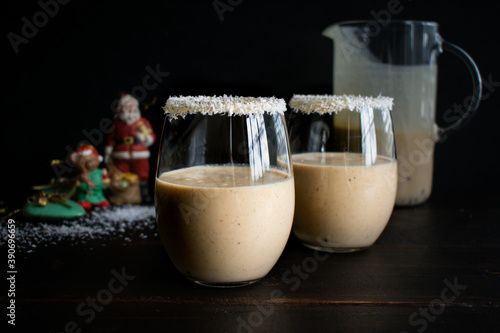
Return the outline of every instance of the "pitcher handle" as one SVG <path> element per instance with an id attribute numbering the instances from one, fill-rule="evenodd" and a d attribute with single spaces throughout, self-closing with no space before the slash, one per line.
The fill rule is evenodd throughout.
<path id="1" fill-rule="evenodd" d="M 439 140 L 442 140 L 462 126 L 470 120 L 477 110 L 479 106 L 482 94 L 482 79 L 478 68 L 472 58 L 464 50 L 452 43 L 442 40 L 442 47 L 444 51 L 448 51 L 458 57 L 465 63 L 473 81 L 473 92 L 470 104 L 468 105 L 467 109 L 460 118 L 452 124 L 445 127 L 438 128 L 438 136 Z"/>

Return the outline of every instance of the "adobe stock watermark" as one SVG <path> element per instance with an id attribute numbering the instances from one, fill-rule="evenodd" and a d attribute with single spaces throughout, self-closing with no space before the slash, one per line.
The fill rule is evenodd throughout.
<path id="1" fill-rule="evenodd" d="M 445 133 L 441 135 L 435 135 L 430 132 L 427 137 L 408 139 L 407 147 L 406 151 L 398 150 L 398 176 L 399 182 L 405 182 L 412 176 L 416 169 L 425 165 L 431 163 L 434 151 L 435 143 L 443 143 L 448 139 L 449 135 Z M 475 94 L 466 97 L 461 103 L 455 103 L 452 107 L 443 112 L 443 119 L 446 124 L 454 124 L 454 128 L 459 128 L 472 114 L 466 112 L 471 104 L 475 104 Z M 486 78 L 482 77 L 483 91 L 480 101 L 482 102 L 488 100 L 500 86 L 500 82 L 494 81 L 491 73 Z"/>
<path id="2" fill-rule="evenodd" d="M 237 160 L 244 159 L 248 159 L 248 166 L 249 164 L 252 179 L 259 179 L 266 171 L 270 169 L 270 161 L 268 147 L 273 147 L 277 146 L 277 138 L 273 135 L 266 136 L 266 133 L 275 133 L 276 129 L 274 124 L 265 125 L 263 118 L 259 118 L 250 116 L 247 120 L 246 124 L 248 131 L 246 139 L 241 141 L 239 144 L 231 142 L 236 148 L 235 152 L 232 151 L 232 157 L 238 155 Z M 207 189 L 203 191 L 196 191 L 189 202 L 180 202 L 177 207 L 183 219 L 184 223 L 188 225 L 197 219 L 200 213 L 209 206 L 211 201 L 221 194 L 220 188 L 225 188 L 234 184 L 235 180 L 232 175 L 217 175 L 206 173 L 205 175 L 207 183 L 214 186 L 219 189 Z M 177 149 L 176 145 L 171 150 Z M 266 140 L 260 139 L 265 138 Z"/>
<path id="3" fill-rule="evenodd" d="M 307 280 L 311 274 L 315 273 L 319 267 L 319 263 L 329 259 L 330 253 L 314 250 L 313 256 L 305 257 L 299 266 L 295 264 L 284 272 L 281 277 L 281 281 L 288 286 L 290 291 L 295 291 L 299 289 L 303 281 Z M 275 311 L 275 305 L 273 301 L 277 299 L 285 298 L 285 292 L 279 288 L 275 288 L 269 293 L 270 303 L 266 306 L 254 301 L 257 309 L 251 312 L 244 318 L 238 315 L 237 319 L 238 325 L 236 329 L 237 333 L 251 333 L 256 332 L 259 327 L 264 323 L 265 319 L 269 318 Z"/>
<path id="4" fill-rule="evenodd" d="M 458 277 L 455 277 L 452 283 L 447 278 L 443 282 L 445 286 L 441 291 L 440 296 L 441 297 L 433 299 L 426 307 L 421 307 L 410 315 L 408 321 L 411 326 L 415 328 L 416 332 L 423 333 L 427 328 L 429 324 L 435 321 L 437 317 L 443 313 L 448 305 L 454 302 L 468 286 L 463 284 L 459 284 Z M 399 333 L 409 333 L 409 331 L 402 331 Z"/>
<path id="5" fill-rule="evenodd" d="M 156 64 L 154 68 L 148 65 L 145 68 L 146 73 L 143 77 L 141 85 L 134 86 L 131 90 L 131 94 L 138 99 L 139 102 L 143 102 L 147 97 L 149 92 L 157 88 L 170 73 L 161 71 L 160 64 Z M 109 134 L 113 129 L 113 119 L 105 117 L 100 120 L 98 127 L 88 130 L 84 128 L 81 132 L 84 138 L 82 142 L 86 144 L 90 144 L 96 147 L 103 143 L 106 139 L 106 134 Z M 70 156 L 76 149 L 70 145 L 66 145 L 65 149 L 67 153 L 65 158 L 66 163 L 56 163 L 52 165 L 53 170 L 57 178 L 60 179 L 67 173 L 71 174 L 76 166 L 71 160 Z M 120 100 L 117 98 L 111 103 L 110 108 L 113 114 L 115 113 Z"/>
<path id="6" fill-rule="evenodd" d="M 443 119 L 445 123 L 450 124 L 455 123 L 455 127 L 457 128 L 473 114 L 471 113 L 467 113 L 468 108 L 477 102 L 477 98 L 475 96 L 479 94 L 476 90 L 475 94 L 465 97 L 462 103 L 455 103 L 452 107 L 447 109 L 443 114 Z M 481 77 L 482 87 L 482 94 L 480 98 L 480 102 L 483 102 L 487 100 L 494 94 L 498 87 L 500 87 L 500 82 L 493 80 L 492 73 L 489 73 L 487 77 Z M 438 138 L 438 142 L 443 142 L 447 139 L 448 135 L 444 135 Z"/>
<path id="7" fill-rule="evenodd" d="M 242 0 L 213 0 L 212 4 L 218 16 L 220 21 L 223 22 L 224 20 L 224 14 L 227 12 L 231 12 L 244 1 Z"/>
<path id="8" fill-rule="evenodd" d="M 15 54 L 18 54 L 20 50 L 20 46 L 28 44 L 30 40 L 36 37 L 39 32 L 39 30 L 46 26 L 50 20 L 56 16 L 59 12 L 60 6 L 68 4 L 70 0 L 39 0 L 37 3 L 40 9 L 33 14 L 30 19 L 26 15 L 21 18 L 22 25 L 19 34 L 12 32 L 7 33 L 7 37 Z"/>
<path id="9" fill-rule="evenodd" d="M 180 202 L 177 207 L 185 224 L 188 225 L 200 218 L 200 214 L 208 207 L 212 201 L 222 194 L 222 193 L 219 189 L 228 187 L 235 182 L 231 175 L 215 175 L 208 173 L 205 175 L 206 184 L 214 185 L 214 188 L 208 188 L 202 191 L 196 191 L 192 197 L 190 202 Z"/>
<path id="10" fill-rule="evenodd" d="M 404 6 L 397 0 L 389 0 L 387 3 L 386 8 L 378 11 L 372 10 L 371 9 L 370 14 L 373 19 L 368 21 L 364 26 L 364 31 L 360 28 L 355 28 L 356 33 L 360 36 L 366 35 L 368 37 L 374 37 L 380 35 L 381 29 L 388 26 L 392 20 L 394 15 L 398 15 L 404 10 Z M 344 41 L 339 42 L 339 48 L 349 64 L 353 54 L 358 54 L 367 47 L 369 40 L 367 37 L 360 40 L 357 40 L 358 44 Z M 361 45 L 358 45 L 360 41 Z"/>
<path id="11" fill-rule="evenodd" d="M 182 216 L 184 222 L 188 225 L 198 217 L 201 212 L 209 206 L 210 202 L 218 196 L 218 190 L 207 190 L 205 191 L 197 191 L 193 197 L 191 203 L 187 203 L 183 202 L 179 203 L 178 208 Z M 218 179 L 211 177 L 215 184 L 220 184 Z"/>
<path id="12" fill-rule="evenodd" d="M 128 285 L 130 281 L 134 280 L 135 276 L 127 274 L 124 266 L 119 273 L 115 268 L 110 271 L 112 276 L 105 287 L 98 291 L 94 297 L 87 297 L 86 300 L 77 305 L 75 312 L 79 316 L 80 320 L 76 321 L 72 320 L 67 322 L 64 326 L 64 330 L 60 333 L 82 333 L 82 327 L 91 323 L 96 317 L 96 313 L 99 313 L 103 311 L 107 305 L 111 303 L 116 295 L 121 293 Z"/>

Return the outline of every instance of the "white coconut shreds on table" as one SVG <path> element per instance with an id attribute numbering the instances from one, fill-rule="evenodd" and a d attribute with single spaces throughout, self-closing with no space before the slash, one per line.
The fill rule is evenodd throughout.
<path id="1" fill-rule="evenodd" d="M 131 242 L 130 235 L 137 235 L 139 238 L 146 239 L 150 237 L 157 236 L 156 229 L 155 211 L 154 206 L 125 205 L 123 206 L 115 206 L 104 208 L 96 208 L 84 216 L 74 220 L 55 223 L 49 222 L 16 222 L 16 249 L 27 253 L 31 253 L 38 247 L 46 247 L 56 245 L 62 241 L 70 241 L 73 245 L 84 244 L 90 240 L 96 240 L 123 239 L 124 242 Z M 0 246 L 5 245 L 8 238 L 8 228 L 2 228 L 1 233 Z"/>

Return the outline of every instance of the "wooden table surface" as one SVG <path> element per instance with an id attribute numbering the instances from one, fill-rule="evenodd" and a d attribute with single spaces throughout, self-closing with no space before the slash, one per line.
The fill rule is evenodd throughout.
<path id="1" fill-rule="evenodd" d="M 141 234 L 131 231 L 128 242 L 122 239 L 66 240 L 34 248 L 29 252 L 17 249 L 15 284 L 15 332 L 60 332 L 387 332 L 495 332 L 500 330 L 500 193 L 434 193 L 428 203 L 412 208 L 396 208 L 383 234 L 373 247 L 363 252 L 344 254 L 317 253 L 304 247 L 292 236 L 274 269 L 261 282 L 241 288 L 217 289 L 199 286 L 187 281 L 177 273 L 164 251 L 154 228 Z M 23 228 L 23 219 L 18 217 L 17 228 Z M 12 299 L 3 293 L 4 305 Z"/>

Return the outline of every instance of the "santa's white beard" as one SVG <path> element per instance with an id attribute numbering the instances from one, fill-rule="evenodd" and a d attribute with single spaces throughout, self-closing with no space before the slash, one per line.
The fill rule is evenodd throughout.
<path id="1" fill-rule="evenodd" d="M 119 119 L 126 123 L 128 125 L 130 125 L 136 121 L 140 118 L 140 113 L 136 111 L 137 112 L 130 112 L 122 111 L 119 115 Z"/>

